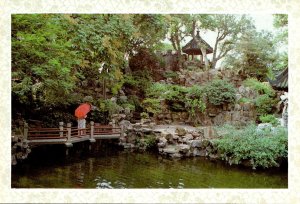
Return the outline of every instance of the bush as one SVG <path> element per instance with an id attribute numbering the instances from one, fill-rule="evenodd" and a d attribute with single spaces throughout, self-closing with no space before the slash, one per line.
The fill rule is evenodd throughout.
<path id="1" fill-rule="evenodd" d="M 146 119 L 150 118 L 149 117 L 148 113 L 144 112 L 140 113 L 141 118 Z"/>
<path id="2" fill-rule="evenodd" d="M 268 83 L 264 83 L 259 81 L 255 78 L 250 78 L 248 79 L 247 79 L 243 82 L 244 86 L 248 87 L 254 90 L 259 94 L 261 95 L 265 94 L 271 97 L 275 96 L 275 92 L 272 88 Z"/>
<path id="3" fill-rule="evenodd" d="M 266 168 L 273 167 L 278 167 L 280 159 L 287 159 L 288 153 L 288 142 L 287 129 L 282 127 L 278 127 L 273 130 L 268 130 L 256 131 L 256 125 L 252 124 L 242 129 L 238 130 L 238 129 L 232 126 L 226 126 L 226 131 L 223 137 L 214 141 L 215 144 L 218 151 L 221 155 L 222 159 L 224 159 L 231 164 L 239 164 L 245 160 L 250 160 L 253 169 L 260 167 Z"/>
<path id="4" fill-rule="evenodd" d="M 210 104 L 216 105 L 220 105 L 229 103 L 233 103 L 235 100 L 235 89 L 233 85 L 226 80 L 225 80 L 215 79 L 217 80 L 213 80 L 212 82 L 205 86 L 204 90 L 208 100 Z"/>
<path id="5" fill-rule="evenodd" d="M 262 115 L 271 113 L 273 106 L 277 105 L 276 104 L 276 100 L 272 99 L 271 97 L 266 94 L 260 96 L 258 96 L 255 101 L 256 110 L 259 115 Z"/>
<path id="6" fill-rule="evenodd" d="M 160 112 L 161 112 L 161 104 L 159 99 L 147 98 L 145 99 L 144 99 L 142 103 L 142 107 L 149 113 L 156 114 Z"/>
<path id="7" fill-rule="evenodd" d="M 146 95 L 150 98 L 165 100 L 171 109 L 175 111 L 182 111 L 186 110 L 193 116 L 195 116 L 196 111 L 204 112 L 204 111 L 206 107 L 204 100 L 205 93 L 204 92 L 202 87 L 194 85 L 195 86 L 189 87 L 182 86 L 176 85 L 157 83 L 155 83 L 147 90 Z"/>
<path id="8" fill-rule="evenodd" d="M 121 111 L 122 107 L 118 105 L 115 101 L 109 100 L 110 99 L 104 100 L 100 99 L 99 101 L 98 99 L 98 105 L 99 111 L 104 113 L 107 112 L 108 112 L 109 116 L 111 116 L 111 115 L 119 113 Z"/>
<path id="9" fill-rule="evenodd" d="M 179 76 L 177 72 L 171 71 L 167 71 L 164 73 L 164 77 L 167 78 L 178 78 L 178 76 Z"/>
<path id="10" fill-rule="evenodd" d="M 252 100 L 248 98 L 243 97 L 237 101 L 239 102 L 237 103 L 253 103 L 253 100 Z"/>
<path id="11" fill-rule="evenodd" d="M 259 118 L 262 123 L 270 123 L 274 126 L 275 126 L 279 125 L 279 121 L 278 120 L 274 115 L 269 114 L 267 115 L 261 115 Z"/>

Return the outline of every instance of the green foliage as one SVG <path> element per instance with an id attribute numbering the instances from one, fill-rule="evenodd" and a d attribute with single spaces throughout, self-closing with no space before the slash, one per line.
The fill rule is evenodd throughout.
<path id="1" fill-rule="evenodd" d="M 274 130 L 265 130 L 257 131 L 255 125 L 250 125 L 242 129 L 237 129 L 234 127 L 226 125 L 226 134 L 221 138 L 214 141 L 219 153 L 221 153 L 221 157 L 227 161 L 231 164 L 239 164 L 246 160 L 250 160 L 251 164 L 253 168 L 260 167 L 267 168 L 279 165 L 279 159 L 287 159 L 288 149 L 288 142 L 287 129 L 282 127 L 278 127 Z"/>
<path id="2" fill-rule="evenodd" d="M 256 98 L 255 101 L 256 110 L 259 115 L 267 114 L 271 113 L 272 109 L 276 104 L 276 100 L 272 99 L 271 97 L 266 94 L 262 95 L 261 95 Z"/>
<path id="3" fill-rule="evenodd" d="M 142 107 L 149 113 L 156 114 L 161 112 L 161 104 L 159 99 L 147 98 L 145 98 L 142 102 Z"/>
<path id="4" fill-rule="evenodd" d="M 279 125 L 279 121 L 278 120 L 274 115 L 269 114 L 267 115 L 261 115 L 259 118 L 262 123 L 270 123 L 274 126 L 278 126 Z"/>
<path id="5" fill-rule="evenodd" d="M 258 32 L 252 29 L 250 32 L 244 33 L 239 41 L 235 42 L 235 48 L 230 55 L 227 55 L 224 64 L 225 67 L 233 69 L 244 74 L 249 77 L 253 77 L 257 78 L 261 81 L 264 81 L 270 69 L 275 66 L 276 56 L 273 54 L 276 53 L 272 34 L 264 31 Z"/>
<path id="6" fill-rule="evenodd" d="M 275 92 L 271 86 L 268 83 L 260 82 L 256 79 L 254 78 L 247 78 L 243 83 L 245 86 L 250 88 L 256 91 L 259 95 L 255 100 L 254 102 L 256 107 L 256 110 L 259 115 L 262 115 L 271 113 L 272 109 L 276 104 L 278 102 L 274 99 L 275 95 Z"/>
<path id="7" fill-rule="evenodd" d="M 178 78 L 178 73 L 173 71 L 167 71 L 164 73 L 164 77 L 167 78 Z"/>
<path id="8" fill-rule="evenodd" d="M 144 142 L 145 144 L 145 146 L 146 150 L 150 150 L 156 147 L 156 139 L 155 135 L 147 135 Z"/>
<path id="9" fill-rule="evenodd" d="M 159 71 L 160 66 L 162 63 L 162 59 L 151 50 L 147 48 L 143 47 L 142 47 L 138 49 L 136 54 L 130 58 L 129 62 L 129 66 L 132 71 L 134 72 L 139 71 L 143 72 L 146 71 L 152 74 L 153 75 L 155 74 L 158 69 Z"/>
<path id="10" fill-rule="evenodd" d="M 47 14 L 34 14 L 30 15 L 18 14 L 12 16 L 12 75 L 15 79 L 12 84 L 13 100 L 18 100 L 25 105 L 34 101 L 46 105 L 60 104 L 58 105 L 68 104 L 72 102 L 68 96 L 73 90 L 75 84 L 74 67 L 79 64 L 78 55 L 73 49 L 71 40 L 65 36 L 72 35 L 73 25 L 69 24 L 63 15 Z"/>
<path id="11" fill-rule="evenodd" d="M 126 86 L 137 87 L 141 90 L 144 91 L 151 86 L 152 82 L 152 78 L 150 73 L 147 71 L 135 71 L 135 72 L 130 75 L 130 74 L 125 75 L 124 78 L 124 85 Z"/>
<path id="12" fill-rule="evenodd" d="M 275 28 L 277 28 L 284 27 L 288 25 L 288 15 L 286 14 L 274 14 L 273 17 L 274 15 L 274 20 L 273 24 Z"/>
<path id="13" fill-rule="evenodd" d="M 254 90 L 259 94 L 265 94 L 271 97 L 275 96 L 275 92 L 271 86 L 270 87 L 269 83 L 264 83 L 259 81 L 255 78 L 248 78 L 243 82 L 244 86 L 248 87 Z"/>
<path id="14" fill-rule="evenodd" d="M 196 114 L 196 112 L 201 111 L 199 112 L 204 112 L 206 108 L 206 104 L 204 103 L 202 99 L 193 99 L 187 98 L 186 101 L 186 107 L 190 115 L 194 117 Z"/>
<path id="15" fill-rule="evenodd" d="M 228 103 L 233 103 L 235 100 L 235 89 L 233 85 L 227 81 L 225 80 L 215 79 L 217 80 L 213 80 L 212 82 L 205 86 L 204 90 L 206 94 L 207 98 L 209 102 L 210 103 L 214 105 L 220 105 Z"/>
<path id="16" fill-rule="evenodd" d="M 149 114 L 145 112 L 141 112 L 143 113 L 140 113 L 141 118 L 146 119 L 150 118 L 149 117 Z"/>
<path id="17" fill-rule="evenodd" d="M 121 109 L 121 105 L 120 107 L 116 102 L 109 99 L 106 100 L 100 99 L 96 102 L 98 102 L 98 107 L 101 112 L 108 112 L 109 116 L 111 116 L 111 115 L 119 113 Z"/>
<path id="18" fill-rule="evenodd" d="M 248 98 L 243 97 L 237 101 L 239 102 L 237 103 L 252 103 L 253 101 L 252 100 Z"/>

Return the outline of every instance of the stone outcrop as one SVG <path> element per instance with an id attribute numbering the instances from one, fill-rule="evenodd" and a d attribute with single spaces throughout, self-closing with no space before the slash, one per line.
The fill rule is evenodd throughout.
<path id="1" fill-rule="evenodd" d="M 119 124 L 121 124 L 125 131 L 124 135 L 120 140 L 120 145 L 127 149 L 133 149 L 146 150 L 150 142 L 154 149 L 158 150 L 159 154 L 169 157 L 174 158 L 188 157 L 197 156 L 207 156 L 212 158 L 216 158 L 216 152 L 215 148 L 213 144 L 213 140 L 217 137 L 217 134 L 212 127 L 200 127 L 196 128 L 191 126 L 178 126 L 174 125 L 170 126 L 157 126 L 143 123 L 129 124 L 128 121 L 123 121 Z"/>

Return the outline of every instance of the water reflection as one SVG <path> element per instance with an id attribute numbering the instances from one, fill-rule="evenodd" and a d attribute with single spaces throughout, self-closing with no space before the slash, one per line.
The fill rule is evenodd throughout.
<path id="1" fill-rule="evenodd" d="M 202 158 L 194 158 L 178 160 L 170 160 L 151 154 L 130 153 L 122 152 L 115 152 L 108 156 L 98 155 L 78 158 L 77 157 L 64 161 L 54 161 L 50 164 L 40 163 L 30 163 L 22 166 L 22 168 L 12 172 L 12 188 L 99 188 L 103 189 L 120 188 L 219 188 L 287 188 L 287 172 L 261 171 L 255 171 L 226 166 L 220 162 L 212 162 Z"/>

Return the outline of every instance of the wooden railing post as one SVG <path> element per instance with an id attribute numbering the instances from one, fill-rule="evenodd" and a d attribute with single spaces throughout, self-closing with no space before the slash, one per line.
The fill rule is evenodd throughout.
<path id="1" fill-rule="evenodd" d="M 28 123 L 24 122 L 24 133 L 23 131 L 24 139 L 27 140 L 28 138 L 28 130 L 29 126 L 28 128 Z"/>
<path id="2" fill-rule="evenodd" d="M 71 123 L 67 123 L 67 142 L 64 144 L 68 147 L 72 147 L 73 145 L 71 142 Z"/>
<path id="3" fill-rule="evenodd" d="M 60 132 L 59 133 L 60 137 L 63 137 L 63 127 L 64 123 L 63 122 L 59 122 L 59 128 Z"/>
<path id="4" fill-rule="evenodd" d="M 90 142 L 95 142 L 94 135 L 94 123 L 92 120 L 90 123 Z"/>

